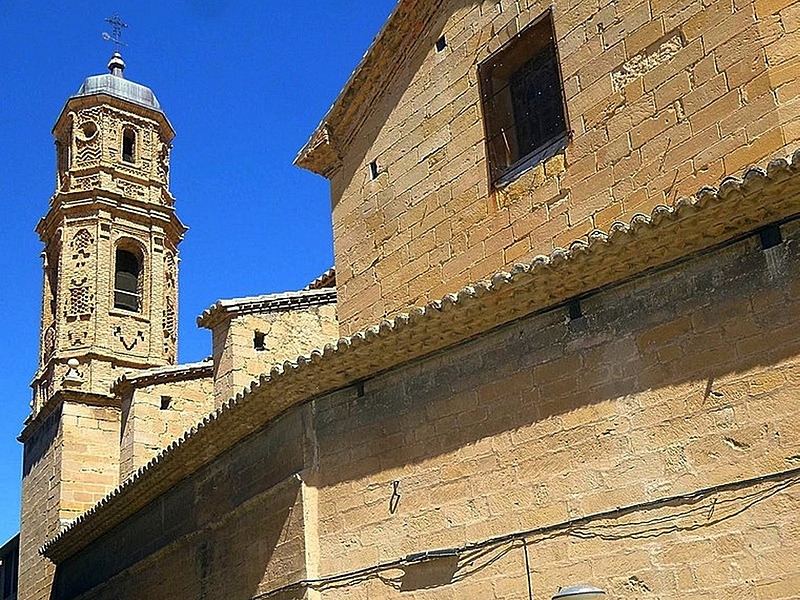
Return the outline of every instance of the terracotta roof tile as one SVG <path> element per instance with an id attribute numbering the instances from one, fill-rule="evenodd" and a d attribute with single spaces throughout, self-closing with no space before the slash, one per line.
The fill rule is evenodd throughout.
<path id="1" fill-rule="evenodd" d="M 336 290 L 332 288 L 324 288 L 320 289 L 311 289 L 273 294 L 248 297 L 220 300 L 200 315 L 196 320 L 199 327 L 211 328 L 220 322 L 235 315 L 273 312 L 298 309 L 324 304 L 329 304 L 336 301 Z"/>
<path id="2" fill-rule="evenodd" d="M 331 267 L 304 288 L 304 290 L 315 290 L 327 288 L 331 288 L 336 286 L 336 274 L 335 267 Z"/>

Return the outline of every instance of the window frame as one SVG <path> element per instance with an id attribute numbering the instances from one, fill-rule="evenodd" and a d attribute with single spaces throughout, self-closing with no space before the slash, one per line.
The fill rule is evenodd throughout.
<path id="1" fill-rule="evenodd" d="M 549 7 L 499 48 L 478 64 L 478 75 L 488 171 L 492 188 L 502 188 L 528 170 L 564 150 L 572 139 L 573 133 L 571 129 L 565 93 L 563 76 L 555 29 L 553 8 Z M 496 140 L 506 129 L 497 123 L 499 111 L 496 106 L 503 96 L 509 105 L 514 104 L 511 89 L 511 80 L 524 66 L 548 50 L 552 51 L 558 86 L 559 104 L 564 127 L 555 134 L 542 141 L 528 153 L 517 157 L 506 165 L 497 159 Z M 548 32 L 550 37 L 539 48 L 527 53 L 521 53 L 520 48 L 526 45 L 525 37 L 534 35 L 535 29 L 543 27 L 545 22 L 549 23 Z M 505 88 L 499 91 L 495 91 L 493 72 L 511 54 L 524 54 L 522 58 L 518 56 L 508 61 L 514 64 L 509 70 Z M 515 137 L 517 132 L 516 123 L 512 121 Z"/>
<path id="2" fill-rule="evenodd" d="M 133 126 L 125 125 L 122 130 L 122 142 L 120 152 L 122 161 L 129 164 L 136 164 L 137 134 L 136 130 Z M 130 134 L 131 146 L 130 153 L 126 153 L 126 145 L 128 141 L 128 134 Z"/>
<path id="3" fill-rule="evenodd" d="M 129 313 L 142 314 L 144 309 L 144 296 L 143 289 L 144 283 L 145 265 L 144 254 L 140 249 L 127 244 L 120 244 L 115 247 L 113 268 L 112 310 L 121 310 Z M 138 268 L 138 273 L 136 276 L 136 292 L 133 293 L 126 289 L 119 288 L 117 278 L 119 272 L 120 253 L 125 253 L 131 256 L 136 260 Z M 128 306 L 118 304 L 117 299 L 118 293 L 130 297 L 135 297 L 137 309 L 133 309 Z"/>

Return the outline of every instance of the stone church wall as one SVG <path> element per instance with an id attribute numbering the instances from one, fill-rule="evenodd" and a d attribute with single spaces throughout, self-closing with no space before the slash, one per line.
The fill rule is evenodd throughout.
<path id="1" fill-rule="evenodd" d="M 288 310 L 279 310 L 260 313 L 234 315 L 212 326 L 214 370 L 214 394 L 218 406 L 248 387 L 274 365 L 293 360 L 338 339 L 337 304 L 332 303 Z M 257 348 L 254 339 L 257 334 L 262 335 L 263 345 Z"/>
<path id="2" fill-rule="evenodd" d="M 52 562 L 38 554 L 40 546 L 59 532 L 62 527 L 94 506 L 119 484 L 119 463 L 120 415 L 118 408 L 92 405 L 66 399 L 55 412 L 47 417 L 26 444 L 23 472 L 23 497 L 29 500 L 23 503 L 21 520 L 20 575 L 21 598 L 43 598 L 48 596 L 54 570 Z"/>
<path id="3" fill-rule="evenodd" d="M 120 482 L 124 481 L 185 432 L 216 409 L 213 394 L 213 379 L 209 376 L 183 381 L 169 381 L 128 389 L 122 397 L 122 431 L 120 443 Z"/>
<path id="4" fill-rule="evenodd" d="M 310 583 L 309 599 L 528 598 L 526 569 L 536 597 L 550 597 L 559 586 L 586 580 L 607 590 L 611 598 L 790 598 L 800 577 L 798 532 L 800 428 L 799 376 L 800 226 L 796 221 L 782 226 L 785 243 L 763 250 L 758 235 L 583 297 L 579 304 L 544 311 L 435 354 L 293 408 L 60 566 L 54 598 L 137 598 L 301 598 L 302 586 L 283 588 L 304 576 L 324 579 Z M 455 549 L 438 560 L 423 560 L 418 553 L 438 549 Z"/>
<path id="5" fill-rule="evenodd" d="M 800 139 L 800 103 L 799 99 L 800 9 L 796 0 L 714 0 L 704 3 L 687 0 L 555 1 L 554 20 L 571 140 L 566 149 L 499 189 L 491 184 L 485 146 L 484 112 L 480 99 L 478 65 L 548 8 L 548 2 L 445 0 L 431 21 L 411 24 L 416 45 L 403 55 L 404 63 L 379 100 L 370 102 L 365 122 L 342 145 L 342 166 L 332 177 L 334 239 L 342 334 L 349 334 L 528 259 L 565 245 L 597 228 L 605 231 L 614 220 L 628 222 L 635 213 L 649 214 L 656 204 L 668 204 L 769 157 L 790 153 Z M 398 56 L 390 55 L 372 71 L 390 71 Z M 443 35 L 447 46 L 438 52 L 434 45 Z M 378 176 L 370 175 L 373 162 Z"/>
<path id="6" fill-rule="evenodd" d="M 20 523 L 20 545 L 19 590 L 26 590 L 30 598 L 47 596 L 55 569 L 54 565 L 49 561 L 43 561 L 37 553 L 42 540 L 48 539 L 58 533 L 61 525 L 56 508 L 59 502 L 59 485 L 63 438 L 60 423 L 60 409 L 50 415 L 26 443 L 23 461 L 22 495 L 32 500 L 22 504 Z"/>
<path id="7" fill-rule="evenodd" d="M 453 350 L 365 382 L 362 394 L 318 403 L 315 419 L 320 461 L 320 550 L 322 574 L 356 570 L 425 550 L 464 547 L 508 533 L 533 531 L 526 537 L 534 597 L 551 597 L 561 585 L 587 581 L 606 589 L 611 598 L 794 598 L 800 567 L 794 559 L 800 549 L 795 515 L 800 505 L 799 471 L 775 480 L 713 491 L 714 487 L 798 467 L 800 407 L 796 392 L 800 367 L 798 335 L 798 253 L 793 242 L 763 252 L 753 237 L 715 253 L 582 300 L 583 318 L 570 320 L 566 308 L 547 312 L 482 337 Z M 329 587 L 323 598 L 527 598 L 525 555 L 519 538 L 462 552 L 457 571 L 443 559 L 442 564 L 383 573 L 392 586 L 375 578 L 366 585 L 353 580 L 352 590 Z M 695 496 L 664 503 L 658 500 L 687 494 Z"/>
<path id="8" fill-rule="evenodd" d="M 60 480 L 60 518 L 64 524 L 78 517 L 97 504 L 119 484 L 120 436 L 120 409 L 112 406 L 99 406 L 77 402 L 65 402 L 62 411 L 63 446 L 62 450 Z"/>
<path id="9" fill-rule="evenodd" d="M 295 475 L 303 470 L 304 452 L 303 411 L 295 411 L 221 456 L 213 463 L 184 481 L 88 548 L 63 564 L 56 577 L 53 598 L 74 598 L 85 592 L 84 599 L 141 600 L 145 598 L 168 598 L 175 600 L 254 597 L 267 589 L 305 577 L 303 520 L 304 516 L 301 482 Z"/>

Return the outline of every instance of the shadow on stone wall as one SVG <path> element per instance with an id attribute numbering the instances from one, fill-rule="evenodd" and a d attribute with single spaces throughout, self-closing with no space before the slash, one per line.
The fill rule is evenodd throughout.
<path id="1" fill-rule="evenodd" d="M 292 444 L 300 434 L 300 419 L 291 415 L 273 422 L 263 435 L 251 437 L 141 510 L 88 547 L 58 566 L 51 600 L 63 600 L 80 596 L 86 599 L 140 600 L 144 598 L 197 599 L 226 598 L 250 598 L 264 591 L 303 577 L 305 573 L 302 500 L 299 479 L 292 474 L 302 469 L 302 448 Z"/>
<path id="2" fill-rule="evenodd" d="M 580 409 L 611 400 L 631 405 L 628 410 L 636 414 L 650 409 L 642 394 L 684 398 L 686 413 L 709 412 L 737 399 L 742 390 L 732 390 L 730 399 L 716 385 L 744 373 L 765 371 L 800 354 L 799 300 L 797 296 L 798 246 L 790 242 L 763 252 L 755 236 L 720 251 L 582 300 L 583 317 L 571 321 L 563 308 L 522 320 L 485 336 L 365 382 L 363 396 L 341 394 L 328 403 L 318 402 L 315 420 L 320 448 L 320 486 L 330 486 L 413 464 L 471 446 L 480 440 L 548 421 L 553 421 L 551 445 L 573 444 L 563 420 Z M 580 450 L 590 457 L 606 450 L 602 436 L 591 436 Z"/>
<path id="3" fill-rule="evenodd" d="M 535 315 L 452 348 L 292 409 L 230 450 L 58 568 L 52 600 L 64 600 L 81 595 L 82 600 L 160 598 L 249 598 L 305 577 L 304 528 L 300 473 L 312 469 L 311 486 L 320 488 L 320 519 L 340 518 L 338 533 L 346 532 L 351 517 L 353 537 L 366 534 L 372 519 L 391 518 L 379 505 L 366 502 L 367 486 L 348 487 L 325 497 L 325 489 L 368 477 L 382 480 L 403 468 L 421 469 L 424 464 L 446 469 L 454 452 L 468 453 L 479 443 L 512 435 L 511 444 L 480 476 L 506 477 L 524 450 L 535 463 L 536 477 L 573 472 L 576 466 L 608 457 L 612 475 L 616 462 L 638 458 L 632 435 L 646 436 L 635 443 L 647 448 L 660 425 L 675 417 L 677 435 L 693 436 L 692 427 L 729 402 L 748 402 L 735 380 L 740 374 L 761 376 L 800 352 L 797 281 L 800 249 L 790 242 L 762 252 L 756 237 L 582 300 L 582 317 L 570 320 L 563 308 Z M 400 512 L 412 502 L 433 506 L 453 500 L 440 480 L 433 480 L 418 498 L 401 485 Z M 402 584 L 414 590 L 447 584 L 447 569 L 430 572 L 421 568 Z M 416 540 L 412 534 L 384 539 L 389 555 Z M 645 478 L 675 478 L 675 474 L 646 472 Z M 706 465 L 711 480 L 728 474 Z M 796 237 L 797 227 L 786 226 L 783 235 Z M 665 442 L 654 438 L 652 451 L 659 452 Z M 551 466 L 549 453 L 560 453 L 559 463 Z M 466 463 L 471 482 L 477 467 Z M 783 442 L 798 443 L 789 431 Z M 741 476 L 747 469 L 731 460 Z M 338 503 L 362 512 L 349 514 Z M 621 435 L 605 435 L 619 426 Z M 314 412 L 312 432 L 307 416 Z M 550 509 L 552 496 L 541 505 Z"/>
<path id="4" fill-rule="evenodd" d="M 36 466 L 52 449 L 53 443 L 59 431 L 58 425 L 61 419 L 62 408 L 60 405 L 52 414 L 47 417 L 45 422 L 28 441 L 25 446 L 25 454 L 23 460 L 23 478 L 27 477 Z"/>

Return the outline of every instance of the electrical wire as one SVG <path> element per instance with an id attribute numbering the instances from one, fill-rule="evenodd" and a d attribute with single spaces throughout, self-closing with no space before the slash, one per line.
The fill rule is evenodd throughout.
<path id="1" fill-rule="evenodd" d="M 528 544 L 524 542 L 523 547 L 525 563 L 527 583 L 528 592 L 528 596 L 529 600 L 533 600 L 533 592 L 532 583 L 530 562 L 528 548 Z"/>
<path id="2" fill-rule="evenodd" d="M 800 467 L 721 484 L 683 493 L 619 507 L 531 529 L 509 533 L 447 550 L 448 554 L 460 556 L 451 583 L 462 581 L 471 575 L 497 562 L 513 550 L 522 547 L 525 554 L 529 598 L 533 598 L 527 545 L 566 535 L 582 539 L 597 538 L 605 540 L 642 539 L 682 531 L 688 531 L 716 524 L 737 516 L 757 504 L 800 482 Z M 420 563 L 426 552 L 418 552 L 405 557 L 379 563 L 363 568 L 314 579 L 300 580 L 254 597 L 254 600 L 265 600 L 290 590 L 311 588 L 319 591 L 332 588 L 356 585 L 374 578 L 398 589 L 402 578 L 384 576 L 384 572 Z M 631 515 L 685 504 L 698 505 L 678 513 L 625 522 L 603 523 L 599 522 L 616 520 Z M 758 486 L 767 483 L 775 484 L 768 488 L 732 498 L 718 498 L 723 493 Z M 690 523 L 680 525 L 679 519 L 695 519 Z M 731 506 L 741 502 L 745 504 Z"/>

